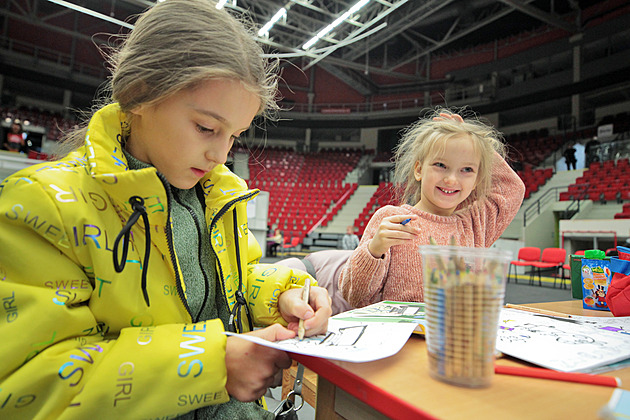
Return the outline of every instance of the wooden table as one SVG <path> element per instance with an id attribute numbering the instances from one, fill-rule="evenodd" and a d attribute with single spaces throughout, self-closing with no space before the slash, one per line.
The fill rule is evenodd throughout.
<path id="1" fill-rule="evenodd" d="M 393 356 L 373 362 L 363 363 L 342 362 L 294 354 L 293 358 L 307 366 L 304 387 L 310 391 L 303 392 L 306 401 L 316 407 L 316 419 L 353 419 L 384 418 L 417 419 L 565 419 L 597 419 L 599 410 L 610 398 L 613 388 L 608 387 L 504 375 L 496 375 L 490 388 L 471 389 L 454 386 L 432 379 L 429 375 L 425 338 L 413 334 L 400 352 Z M 581 300 L 530 304 L 526 306 L 583 316 L 612 316 L 610 312 L 582 309 Z M 624 389 L 630 389 L 630 367 L 605 374 L 621 378 Z M 517 360 L 502 357 L 495 363 L 507 365 L 528 365 Z M 295 371 L 287 370 L 285 380 L 288 389 L 292 389 Z M 315 375 L 318 379 L 315 388 Z"/>

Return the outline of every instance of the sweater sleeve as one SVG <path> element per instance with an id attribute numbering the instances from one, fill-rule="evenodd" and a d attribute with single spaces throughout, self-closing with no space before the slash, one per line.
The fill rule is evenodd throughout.
<path id="1" fill-rule="evenodd" d="M 383 218 L 397 213 L 395 206 L 386 206 L 377 210 L 368 223 L 358 247 L 354 251 L 340 274 L 339 285 L 344 299 L 354 307 L 362 307 L 378 301 L 387 277 L 391 255 L 389 250 L 385 253 L 383 258 L 374 258 L 368 249 L 368 245 L 375 234 Z"/>
<path id="2" fill-rule="evenodd" d="M 499 155 L 495 153 L 495 159 L 491 175 L 492 179 L 490 192 L 484 200 L 476 200 L 469 207 L 470 215 L 472 219 L 473 228 L 476 232 L 475 247 L 489 247 L 499 238 L 512 221 L 519 210 L 523 200 L 525 190 L 525 186 L 521 179 Z"/>

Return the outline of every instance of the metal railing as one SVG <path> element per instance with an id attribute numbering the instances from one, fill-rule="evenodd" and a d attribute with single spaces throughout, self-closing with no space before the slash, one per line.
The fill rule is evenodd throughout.
<path id="1" fill-rule="evenodd" d="M 545 207 L 552 199 L 558 202 L 560 192 L 563 192 L 568 189 L 568 186 L 558 186 L 550 188 L 537 200 L 526 208 L 523 213 L 523 226 L 526 227 L 528 218 L 534 217 L 540 214 Z M 579 184 L 570 184 L 578 187 L 578 191 L 572 195 L 568 206 L 564 210 L 562 218 L 565 219 L 569 219 L 575 214 L 580 212 L 580 206 L 582 201 L 589 200 L 596 201 L 589 195 L 590 183 L 583 183 Z"/>
<path id="2" fill-rule="evenodd" d="M 439 104 L 444 102 L 439 95 L 431 95 L 428 103 L 425 101 L 423 92 L 418 92 L 418 96 L 414 98 L 392 99 L 380 101 L 376 101 L 345 103 L 322 103 L 314 104 L 285 102 L 281 103 L 282 109 L 288 112 L 303 113 L 309 113 L 333 115 L 343 115 L 361 113 L 386 112 L 419 109 Z"/>
<path id="3" fill-rule="evenodd" d="M 559 200 L 559 193 L 567 190 L 568 186 L 558 186 L 554 187 L 551 187 L 543 193 L 543 195 L 525 209 L 523 213 L 523 227 L 526 227 L 528 219 L 531 219 L 540 214 L 545 207 L 553 200 L 554 202 Z M 577 211 L 579 211 L 580 201 L 584 198 L 583 191 L 581 197 L 574 198 L 565 211 L 566 215 L 568 210 L 577 202 Z"/>
<path id="4" fill-rule="evenodd" d="M 526 227 L 528 218 L 532 218 L 540 214 L 545 205 L 551 201 L 552 199 L 557 201 L 559 194 L 559 189 L 564 189 L 568 187 L 554 187 L 549 189 L 539 198 L 535 202 L 531 204 L 524 210 L 523 215 L 523 227 Z"/>

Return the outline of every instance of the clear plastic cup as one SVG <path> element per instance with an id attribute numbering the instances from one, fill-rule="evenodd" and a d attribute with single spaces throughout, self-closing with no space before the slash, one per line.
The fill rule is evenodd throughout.
<path id="1" fill-rule="evenodd" d="M 433 378 L 452 384 L 468 387 L 484 387 L 490 385 L 494 374 L 494 363 L 497 331 L 500 312 L 503 305 L 507 273 L 512 256 L 510 252 L 496 249 L 428 245 L 419 247 L 423 262 L 424 296 L 427 328 L 426 337 L 430 374 Z"/>

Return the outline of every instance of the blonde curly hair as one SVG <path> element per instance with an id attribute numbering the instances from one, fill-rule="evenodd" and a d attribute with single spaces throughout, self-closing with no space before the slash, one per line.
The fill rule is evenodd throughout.
<path id="1" fill-rule="evenodd" d="M 420 201 L 421 187 L 421 181 L 415 180 L 414 171 L 417 161 L 421 166 L 425 161 L 440 155 L 443 151 L 446 142 L 453 138 L 463 135 L 470 136 L 475 150 L 479 152 L 480 158 L 480 164 L 475 192 L 475 199 L 482 199 L 489 193 L 491 185 L 491 173 L 493 161 L 497 153 L 504 159 L 506 155 L 506 147 L 502 141 L 502 135 L 492 126 L 483 122 L 473 114 L 465 109 L 455 111 L 439 107 L 427 112 L 424 116 L 404 130 L 400 141 L 394 151 L 395 167 L 393 179 L 400 203 L 414 205 Z M 448 118 L 441 118 L 439 114 L 459 115 L 465 120 L 461 122 Z"/>

